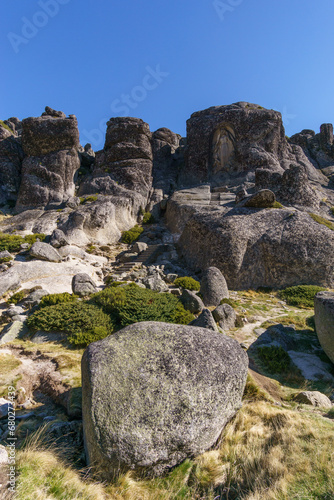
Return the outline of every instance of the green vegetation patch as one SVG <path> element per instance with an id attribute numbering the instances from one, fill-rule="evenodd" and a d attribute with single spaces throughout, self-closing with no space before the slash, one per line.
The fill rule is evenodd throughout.
<path id="1" fill-rule="evenodd" d="M 80 197 L 80 204 L 83 204 L 97 201 L 98 197 L 97 195 L 89 195 L 91 196 L 84 197 Z"/>
<path id="2" fill-rule="evenodd" d="M 143 217 L 143 224 L 153 224 L 155 221 L 154 217 L 150 212 L 146 212 Z"/>
<path id="3" fill-rule="evenodd" d="M 263 363 L 269 372 L 274 374 L 277 373 L 286 373 L 291 365 L 291 360 L 289 356 L 284 349 L 280 346 L 264 346 L 257 349 L 257 353 L 259 358 Z"/>
<path id="4" fill-rule="evenodd" d="M 124 327 L 137 322 L 150 321 L 158 321 L 170 323 L 187 324 L 195 318 L 192 314 L 185 310 L 183 306 L 177 297 L 168 293 L 161 293 L 139 287 L 134 284 L 120 287 L 118 286 L 108 288 L 94 295 L 91 300 L 96 304 L 102 307 L 105 313 L 109 314 L 113 322 L 120 328 Z"/>
<path id="5" fill-rule="evenodd" d="M 199 291 L 200 289 L 200 283 L 196 280 L 191 277 L 179 277 L 181 278 L 177 278 L 174 282 L 174 285 L 181 288 L 194 291 Z"/>
<path id="6" fill-rule="evenodd" d="M 122 233 L 121 242 L 123 243 L 130 244 L 137 240 L 143 231 L 143 228 L 138 225 L 136 225 L 131 229 Z"/>
<path id="7" fill-rule="evenodd" d="M 8 234 L 0 232 L 0 251 L 6 250 L 10 252 L 16 252 L 20 250 L 21 244 L 25 243 L 29 243 L 30 247 L 34 243 L 39 239 L 40 241 L 44 241 L 45 237 L 45 234 L 40 234 L 36 233 L 36 234 L 27 235 L 23 237 L 19 235 Z"/>
<path id="8" fill-rule="evenodd" d="M 12 134 L 13 134 L 13 132 L 10 127 L 6 124 L 5 124 L 3 120 L 0 120 L 0 125 Z"/>
<path id="9" fill-rule="evenodd" d="M 298 285 L 296 286 L 292 286 L 278 292 L 280 298 L 285 300 L 289 305 L 298 307 L 303 308 L 313 308 L 314 304 L 314 296 L 319 292 L 327 289 L 322 287 L 311 285 Z"/>
<path id="10" fill-rule="evenodd" d="M 60 304 L 67 303 L 75 301 L 78 297 L 77 295 L 68 293 L 69 292 L 63 292 L 65 293 L 50 294 L 43 297 L 42 297 L 41 301 L 39 305 L 41 307 L 45 307 Z"/>
<path id="11" fill-rule="evenodd" d="M 313 213 L 309 213 L 310 217 L 316 222 L 327 227 L 332 230 L 334 230 L 334 224 L 329 220 L 318 215 Z"/>
<path id="12" fill-rule="evenodd" d="M 68 341 L 72 344 L 78 346 L 85 346 L 95 341 L 104 338 L 113 332 L 113 325 L 110 317 L 106 314 L 96 305 L 80 301 L 72 301 L 44 307 L 43 307 L 28 318 L 26 323 L 29 329 L 35 331 L 39 330 L 64 332 L 68 334 Z"/>
<path id="13" fill-rule="evenodd" d="M 0 264 L 4 263 L 9 262 L 14 259 L 13 258 L 12 256 L 8 256 L 8 257 L 1 258 L 0 260 Z"/>

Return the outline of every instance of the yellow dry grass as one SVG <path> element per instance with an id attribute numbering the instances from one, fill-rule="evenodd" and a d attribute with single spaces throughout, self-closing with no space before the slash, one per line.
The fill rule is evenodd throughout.
<path id="1" fill-rule="evenodd" d="M 62 463 L 51 450 L 40 450 L 38 444 L 29 446 L 18 454 L 18 500 L 74 500 L 78 498 L 90 500 L 173 500 L 179 499 L 212 500 L 216 498 L 227 500 L 292 500 L 331 499 L 334 491 L 334 422 L 321 416 L 279 407 L 263 400 L 244 405 L 232 422 L 227 425 L 219 448 L 207 452 L 192 460 L 188 460 L 175 469 L 167 477 L 154 479 L 138 479 L 131 473 L 120 476 L 116 482 L 107 486 L 97 483 L 92 484 L 82 479 L 78 473 Z"/>

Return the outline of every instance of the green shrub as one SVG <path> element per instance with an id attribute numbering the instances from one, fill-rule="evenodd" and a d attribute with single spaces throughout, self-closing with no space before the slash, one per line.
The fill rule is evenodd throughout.
<path id="1" fill-rule="evenodd" d="M 3 233 L 0 232 L 0 251 L 6 250 L 10 252 L 16 252 L 20 250 L 20 246 L 24 243 L 28 243 L 31 245 L 36 242 L 37 238 L 42 241 L 46 238 L 44 234 L 35 234 L 27 235 L 23 237 L 19 235 Z"/>
<path id="2" fill-rule="evenodd" d="M 142 232 L 143 232 L 143 228 L 137 225 L 131 229 L 122 233 L 122 235 L 121 239 L 122 243 L 130 244 L 137 240 Z"/>
<path id="3" fill-rule="evenodd" d="M 47 295 L 43 297 L 42 297 L 41 301 L 39 305 L 41 307 L 45 307 L 49 306 L 63 303 L 67 303 L 75 301 L 78 297 L 77 295 L 72 294 L 65 292 L 64 293 L 52 294 Z"/>
<path id="4" fill-rule="evenodd" d="M 146 212 L 143 217 L 143 224 L 152 224 L 156 221 L 155 220 L 153 216 L 150 212 Z"/>
<path id="5" fill-rule="evenodd" d="M 334 214 L 334 206 L 330 208 L 330 210 L 333 216 Z"/>
<path id="6" fill-rule="evenodd" d="M 270 373 L 285 373 L 289 368 L 291 364 L 291 360 L 289 356 L 285 350 L 280 346 L 265 346 L 257 348 L 257 353 L 260 359 L 264 365 Z"/>
<path id="7" fill-rule="evenodd" d="M 187 324 L 194 319 L 193 315 L 185 310 L 183 306 L 177 297 L 168 293 L 161 293 L 139 287 L 133 283 L 127 286 L 108 288 L 92 296 L 92 301 L 101 306 L 105 313 L 109 314 L 115 324 L 120 328 L 137 322 L 150 321 L 158 321 L 170 323 Z"/>
<path id="8" fill-rule="evenodd" d="M 43 307 L 37 311 L 28 318 L 26 323 L 29 329 L 33 330 L 56 331 L 64 332 L 68 334 L 68 341 L 74 345 L 85 346 L 92 342 L 99 340 L 112 333 L 113 329 L 113 325 L 110 317 L 94 304 L 78 301 L 72 301 L 68 303 L 59 303 L 54 305 Z"/>
<path id="9" fill-rule="evenodd" d="M 322 225 L 324 225 L 329 228 L 329 229 L 334 230 L 334 224 L 329 220 L 318 215 L 313 213 L 309 213 L 310 216 L 313 220 Z"/>
<path id="10" fill-rule="evenodd" d="M 7 256 L 9 257 L 4 257 L 0 259 L 0 264 L 7 263 L 5 262 L 9 262 L 14 259 L 13 258 L 12 256 Z"/>
<path id="11" fill-rule="evenodd" d="M 199 291 L 200 289 L 200 283 L 191 277 L 180 277 L 175 280 L 174 283 L 175 286 L 179 287 L 193 291 Z"/>
<path id="12" fill-rule="evenodd" d="M 325 288 L 317 286 L 311 285 L 299 285 L 297 286 L 289 287 L 278 292 L 280 298 L 285 300 L 289 305 L 298 307 L 303 308 L 313 308 L 314 304 L 314 297 L 318 292 L 326 290 Z"/>
<path id="13" fill-rule="evenodd" d="M 21 301 L 30 294 L 30 290 L 26 289 L 24 289 L 12 295 L 7 301 L 8 304 L 13 304 L 15 305 Z"/>

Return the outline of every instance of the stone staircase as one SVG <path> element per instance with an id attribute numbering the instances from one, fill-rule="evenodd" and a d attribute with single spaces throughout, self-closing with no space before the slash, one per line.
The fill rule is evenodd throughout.
<path id="1" fill-rule="evenodd" d="M 163 250 L 164 245 L 160 244 L 156 245 L 151 245 L 144 251 L 136 257 L 133 261 L 127 262 L 123 264 L 112 272 L 115 275 L 121 275 L 125 273 L 127 274 L 136 268 L 140 267 L 144 264 L 145 265 L 149 265 L 152 260 L 153 260 L 155 256 Z"/>

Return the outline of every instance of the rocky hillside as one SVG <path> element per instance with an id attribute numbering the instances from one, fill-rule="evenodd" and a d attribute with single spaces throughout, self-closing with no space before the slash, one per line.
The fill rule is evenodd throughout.
<path id="1" fill-rule="evenodd" d="M 186 139 L 164 127 L 152 133 L 148 125 L 138 118 L 113 118 L 108 121 L 104 149 L 94 152 L 89 144 L 81 147 L 76 117 L 47 107 L 39 118 L 0 120 L 0 465 L 3 498 L 108 499 L 299 499 L 332 498 L 333 484 L 334 318 L 334 152 L 332 124 L 322 124 L 318 134 L 307 129 L 287 139 L 280 113 L 249 103 L 241 102 L 194 113 L 188 121 Z M 16 486 L 7 481 L 8 445 L 13 434 L 17 440 L 14 471 Z M 9 408 L 15 415 L 15 427 L 9 417 Z"/>

